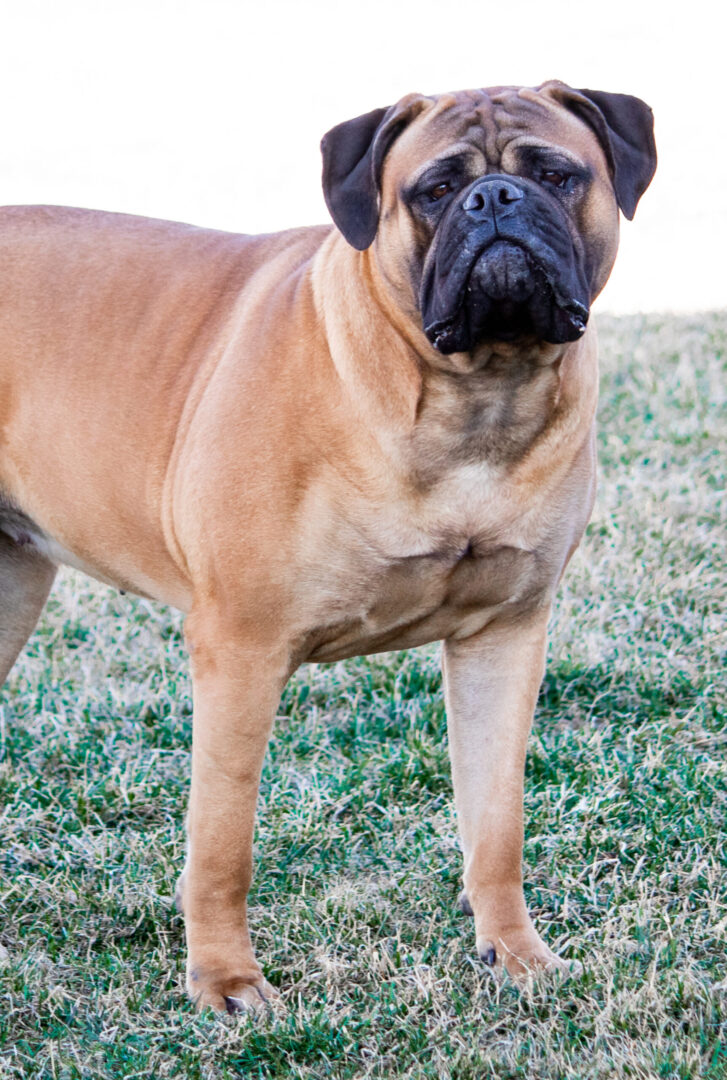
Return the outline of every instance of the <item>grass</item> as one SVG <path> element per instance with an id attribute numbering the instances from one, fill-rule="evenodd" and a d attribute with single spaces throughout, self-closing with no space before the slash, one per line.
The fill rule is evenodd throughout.
<path id="1" fill-rule="evenodd" d="M 455 911 L 460 871 L 436 648 L 302 669 L 286 691 L 264 775 L 250 916 L 258 953 L 282 995 L 281 1006 L 261 1021 L 195 1015 L 183 996 L 183 927 L 171 901 L 182 860 L 191 731 L 190 691 L 179 616 L 65 572 L 59 580 L 43 619 L 0 697 L 1 919 L 0 931 L 0 1077 L 75 1078 L 458 1078 L 721 1078 L 727 1076 L 727 932 L 724 447 L 727 441 L 727 314 L 601 319 L 603 374 L 600 416 L 600 492 L 592 522 L 561 589 L 527 769 L 525 865 L 529 906 L 549 945 L 585 962 L 586 973 L 570 982 L 546 981 L 524 991 L 495 983 L 474 957 L 472 923 Z"/>

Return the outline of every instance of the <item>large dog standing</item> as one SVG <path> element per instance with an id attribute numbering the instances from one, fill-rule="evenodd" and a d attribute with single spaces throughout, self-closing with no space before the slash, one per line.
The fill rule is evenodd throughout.
<path id="1" fill-rule="evenodd" d="M 415 95 L 334 128 L 323 140 L 324 190 L 335 225 L 253 238 L 120 215 L 52 207 L 6 208 L 0 217 L 0 682 L 36 624 L 59 562 L 184 610 L 193 675 L 194 715 L 188 862 L 179 886 L 189 940 L 188 989 L 200 1004 L 222 1009 L 256 1007 L 273 993 L 253 955 L 246 919 L 255 805 L 262 762 L 281 690 L 296 666 L 441 640 L 455 797 L 465 863 L 463 905 L 474 913 L 479 955 L 515 975 L 536 967 L 566 967 L 537 936 L 524 903 L 521 868 L 523 769 L 529 730 L 544 664 L 547 622 L 556 586 L 588 520 L 593 498 L 597 355 L 588 309 L 609 275 L 616 254 L 619 208 L 630 218 L 656 167 L 651 112 L 639 99 L 548 83 L 536 89 L 507 87 L 426 97 Z"/>

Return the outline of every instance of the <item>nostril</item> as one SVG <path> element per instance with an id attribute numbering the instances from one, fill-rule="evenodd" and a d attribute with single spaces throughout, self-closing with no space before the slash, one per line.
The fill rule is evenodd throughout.
<path id="1" fill-rule="evenodd" d="M 500 188 L 498 194 L 498 202 L 502 205 L 507 205 L 523 198 L 523 192 L 513 185 L 507 184 L 503 184 Z"/>
<path id="2" fill-rule="evenodd" d="M 485 200 L 482 194 L 478 190 L 470 193 L 467 199 L 463 205 L 463 209 L 468 212 L 475 212 L 483 210 L 485 206 Z"/>

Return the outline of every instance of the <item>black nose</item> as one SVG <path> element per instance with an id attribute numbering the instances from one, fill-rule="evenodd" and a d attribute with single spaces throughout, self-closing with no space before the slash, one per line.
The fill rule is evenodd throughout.
<path id="1" fill-rule="evenodd" d="M 501 209 L 523 198 L 525 194 L 524 190 L 511 180 L 501 176 L 490 176 L 477 181 L 470 191 L 462 206 L 463 210 L 474 219 L 481 220 L 491 215 L 501 213 Z"/>

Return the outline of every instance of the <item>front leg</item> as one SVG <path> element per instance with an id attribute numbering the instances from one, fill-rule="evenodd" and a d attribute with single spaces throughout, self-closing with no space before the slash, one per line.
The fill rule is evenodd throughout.
<path id="1" fill-rule="evenodd" d="M 505 967 L 516 978 L 537 967 L 568 968 L 545 945 L 533 927 L 525 902 L 522 883 L 523 813 L 523 786 L 526 749 L 539 687 L 543 677 L 549 609 L 500 625 L 494 625 L 467 639 L 445 641 L 443 656 L 444 683 L 456 808 L 464 856 L 465 907 L 474 913 L 478 953 L 487 964 Z"/>
<path id="2" fill-rule="evenodd" d="M 247 924 L 246 901 L 251 882 L 254 817 L 263 760 L 282 688 L 288 676 L 286 651 L 244 639 L 239 630 L 228 627 L 215 611 L 195 612 L 188 619 L 185 633 L 191 654 L 194 704 L 191 796 L 188 819 L 188 857 L 178 895 L 185 917 L 188 951 L 187 990 L 197 1004 L 228 1012 L 259 1008 L 276 993 L 263 976 L 253 952 Z"/>

